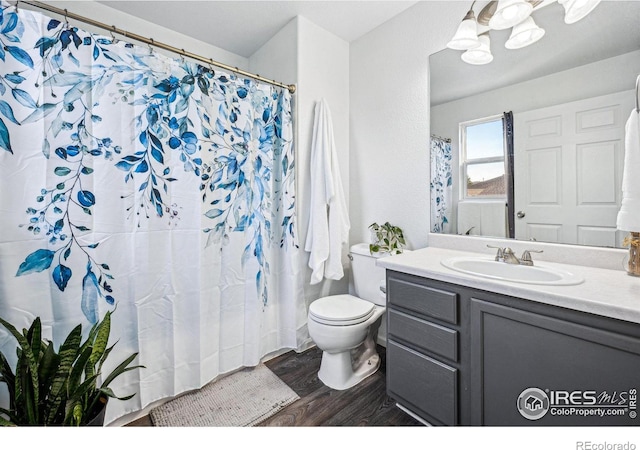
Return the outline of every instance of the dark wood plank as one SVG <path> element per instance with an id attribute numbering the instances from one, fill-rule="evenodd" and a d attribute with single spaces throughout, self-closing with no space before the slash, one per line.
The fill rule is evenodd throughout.
<path id="1" fill-rule="evenodd" d="M 315 347 L 304 352 L 298 353 L 291 351 L 265 362 L 266 366 L 302 398 L 314 392 L 325 385 L 318 379 L 317 374 L 320 368 L 322 353 Z"/>
<path id="2" fill-rule="evenodd" d="M 394 402 L 386 395 L 386 349 L 378 345 L 378 351 L 381 358 L 381 367 L 377 372 L 350 389 L 337 391 L 327 387 L 317 378 L 322 352 L 314 347 L 302 353 L 289 352 L 264 364 L 277 375 L 302 397 L 258 426 L 410 426 L 421 425 L 420 423 L 396 407 Z M 305 389 L 305 396 L 298 392 L 301 384 Z M 315 389 L 311 392 L 306 393 L 311 388 Z M 293 369 L 293 373 L 287 371 Z M 303 361 L 302 365 L 298 361 Z"/>

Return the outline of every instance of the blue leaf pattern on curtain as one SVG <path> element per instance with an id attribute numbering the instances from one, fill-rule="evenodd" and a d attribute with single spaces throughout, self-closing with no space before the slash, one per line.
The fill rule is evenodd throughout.
<path id="1" fill-rule="evenodd" d="M 450 143 L 438 137 L 432 136 L 431 139 L 430 158 L 431 176 L 430 186 L 431 204 L 431 232 L 436 233 L 446 233 L 450 232 L 450 227 L 448 219 L 452 193 L 452 173 L 451 169 L 452 151 Z"/>
<path id="2" fill-rule="evenodd" d="M 162 220 L 166 227 L 179 228 L 183 205 L 169 199 L 173 183 L 192 183 L 201 196 L 208 245 L 223 245 L 231 232 L 249 233 L 241 262 L 256 261 L 255 287 L 265 306 L 268 301 L 267 277 L 271 267 L 264 255 L 264 247 L 295 245 L 294 224 L 294 154 L 290 134 L 282 131 L 291 127 L 290 93 L 183 60 L 163 59 L 146 49 L 95 35 L 50 18 L 45 30 L 29 12 L 17 13 L 4 3 L 0 17 L 0 57 L 4 62 L 0 71 L 0 146 L 3 165 L 26 150 L 17 145 L 22 126 L 40 122 L 45 129 L 40 156 L 54 162 L 38 195 L 25 205 L 26 221 L 18 225 L 41 242 L 42 247 L 26 255 L 14 274 L 19 277 L 48 270 L 55 287 L 62 292 L 74 283 L 82 285 L 81 311 L 91 324 L 99 320 L 98 302 L 115 305 L 114 286 L 119 281 L 113 276 L 104 246 L 109 244 L 92 235 L 95 216 L 106 217 L 116 201 L 124 203 L 129 219 L 139 227 L 151 220 Z M 100 159 L 109 163 L 112 169 L 108 176 L 111 197 L 96 194 L 94 168 Z M 126 106 L 136 111 L 132 123 L 120 122 L 119 111 Z M 124 139 L 126 129 L 131 129 L 130 139 Z M 35 183 L 46 178 L 33 177 Z"/>

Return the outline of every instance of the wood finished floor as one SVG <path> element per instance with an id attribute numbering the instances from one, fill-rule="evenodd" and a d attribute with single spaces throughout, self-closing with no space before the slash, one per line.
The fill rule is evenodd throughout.
<path id="1" fill-rule="evenodd" d="M 381 366 L 379 370 L 353 388 L 341 391 L 330 389 L 319 380 L 317 375 L 320 365 L 322 352 L 315 347 L 299 354 L 291 351 L 266 362 L 266 366 L 299 395 L 299 399 L 276 414 L 258 425 L 263 427 L 308 426 L 417 426 L 421 424 L 395 406 L 395 402 L 386 395 L 386 354 L 384 346 L 377 346 L 381 359 Z M 152 426 L 149 416 L 144 416 L 126 426 Z"/>

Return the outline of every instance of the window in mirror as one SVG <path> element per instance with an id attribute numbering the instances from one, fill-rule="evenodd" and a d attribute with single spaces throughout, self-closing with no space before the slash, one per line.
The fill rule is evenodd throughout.
<path id="1" fill-rule="evenodd" d="M 460 130 L 461 143 L 460 147 L 461 155 L 460 160 L 464 183 L 461 191 L 465 200 L 471 199 L 506 198 L 507 194 L 505 175 L 505 154 L 504 135 L 502 115 L 461 123 Z"/>

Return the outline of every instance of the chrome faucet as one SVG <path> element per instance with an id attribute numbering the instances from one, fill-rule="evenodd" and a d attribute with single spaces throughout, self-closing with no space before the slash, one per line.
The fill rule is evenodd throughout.
<path id="1" fill-rule="evenodd" d="M 502 247 L 498 247 L 489 245 L 486 246 L 489 248 L 497 249 L 497 253 L 495 257 L 495 261 L 504 262 L 504 250 Z"/>
<path id="2" fill-rule="evenodd" d="M 531 253 L 543 253 L 543 251 L 541 250 L 525 250 L 522 255 L 520 259 L 520 263 L 521 265 L 532 266 L 534 265 L 531 257 Z"/>
<path id="3" fill-rule="evenodd" d="M 508 264 L 516 264 L 516 265 L 520 264 L 520 260 L 516 256 L 511 248 L 508 247 L 503 250 L 503 257 L 504 257 L 503 261 Z"/>
<path id="4" fill-rule="evenodd" d="M 502 262 L 509 264 L 513 264 L 529 266 L 533 266 L 533 261 L 530 253 L 542 253 L 542 250 L 525 250 L 522 255 L 520 259 L 516 256 L 511 248 L 507 247 L 505 248 L 487 245 L 488 248 L 498 249 L 495 257 L 495 261 Z"/>

